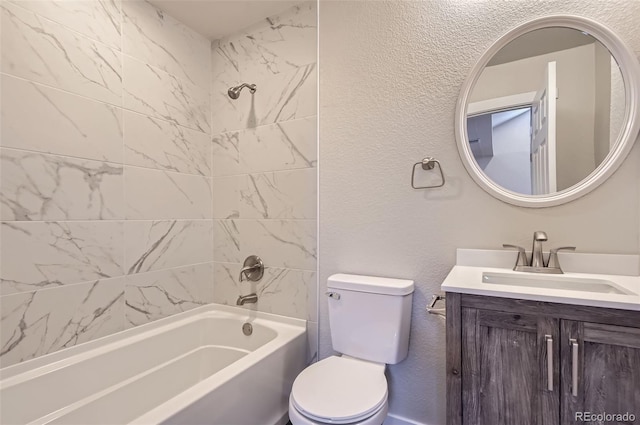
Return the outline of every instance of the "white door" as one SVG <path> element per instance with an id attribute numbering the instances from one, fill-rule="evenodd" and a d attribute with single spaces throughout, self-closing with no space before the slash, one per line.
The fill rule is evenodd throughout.
<path id="1" fill-rule="evenodd" d="M 537 92 L 532 108 L 531 160 L 532 194 L 549 194 L 557 191 L 556 172 L 556 61 L 547 64 L 543 85 Z"/>

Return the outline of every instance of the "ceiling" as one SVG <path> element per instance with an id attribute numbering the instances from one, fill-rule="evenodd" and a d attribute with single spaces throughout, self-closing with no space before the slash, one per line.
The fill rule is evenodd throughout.
<path id="1" fill-rule="evenodd" d="M 301 1 L 283 0 L 148 0 L 153 4 L 170 15 L 211 40 L 219 39 L 244 29 L 270 16 L 275 15 L 293 6 L 301 3 Z"/>
<path id="2" fill-rule="evenodd" d="M 505 46 L 498 52 L 493 57 L 487 66 L 491 66 L 531 57 L 568 49 L 596 42 L 596 39 L 581 31 L 569 28 L 557 27 L 553 27 L 529 32 L 520 36 Z"/>

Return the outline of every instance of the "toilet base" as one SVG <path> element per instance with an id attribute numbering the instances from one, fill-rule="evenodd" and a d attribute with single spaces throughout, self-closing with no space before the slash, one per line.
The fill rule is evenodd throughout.
<path id="1" fill-rule="evenodd" d="M 311 419 L 305 416 L 296 409 L 292 401 L 290 395 L 289 400 L 289 419 L 293 425 L 334 425 L 336 422 L 319 422 Z M 380 409 L 371 416 L 363 420 L 355 422 L 350 422 L 342 425 L 382 425 L 387 416 L 388 410 L 388 401 L 386 401 Z"/>

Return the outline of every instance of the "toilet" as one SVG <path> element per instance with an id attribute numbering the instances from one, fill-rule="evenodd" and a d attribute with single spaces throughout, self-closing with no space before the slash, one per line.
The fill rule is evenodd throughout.
<path id="1" fill-rule="evenodd" d="M 407 357 L 411 314 L 412 298 L 414 283 L 410 280 L 343 274 L 336 274 L 329 277 L 327 284 L 328 307 L 333 350 L 342 354 L 326 358 L 304 369 L 295 379 L 289 399 L 289 417 L 292 425 L 313 425 L 336 424 L 361 425 L 381 425 L 387 416 L 388 408 L 388 384 L 384 373 L 386 365 L 399 363 Z"/>

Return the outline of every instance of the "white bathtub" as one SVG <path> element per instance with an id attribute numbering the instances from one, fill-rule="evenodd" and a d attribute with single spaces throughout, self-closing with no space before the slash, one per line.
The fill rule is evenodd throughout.
<path id="1" fill-rule="evenodd" d="M 282 424 L 287 420 L 288 397 L 294 379 L 305 366 L 306 350 L 305 321 L 218 305 L 209 305 L 5 368 L 0 370 L 0 423 L 5 425 L 22 424 L 182 424 L 259 425 Z M 245 337 L 241 326 L 248 321 L 253 325 L 253 334 Z"/>

